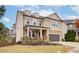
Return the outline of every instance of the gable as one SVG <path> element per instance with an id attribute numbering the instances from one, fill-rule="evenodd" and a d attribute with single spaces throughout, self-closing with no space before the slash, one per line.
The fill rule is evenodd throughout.
<path id="1" fill-rule="evenodd" d="M 52 18 L 57 20 L 61 20 L 61 19 L 57 13 L 54 13 L 46 17 Z"/>

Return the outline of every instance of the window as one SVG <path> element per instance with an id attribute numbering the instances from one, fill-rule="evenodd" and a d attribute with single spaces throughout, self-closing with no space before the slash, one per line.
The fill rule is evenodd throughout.
<path id="1" fill-rule="evenodd" d="M 27 21 L 27 24 L 30 24 L 30 21 Z"/>
<path id="2" fill-rule="evenodd" d="M 52 24 L 53 27 L 57 27 L 58 25 L 57 21 L 53 21 Z"/>
<path id="3" fill-rule="evenodd" d="M 33 22 L 33 25 L 36 25 L 36 22 Z"/>
<path id="4" fill-rule="evenodd" d="M 39 22 L 40 27 L 41 26 L 41 22 Z"/>
<path id="5" fill-rule="evenodd" d="M 71 25 L 70 23 L 69 27 L 73 27 L 72 23 Z"/>
<path id="6" fill-rule="evenodd" d="M 53 23 L 54 28 L 56 24 L 55 25 L 55 20 Z"/>
<path id="7" fill-rule="evenodd" d="M 56 20 L 55 22 L 55 26 L 57 27 L 58 26 L 58 22 Z"/>

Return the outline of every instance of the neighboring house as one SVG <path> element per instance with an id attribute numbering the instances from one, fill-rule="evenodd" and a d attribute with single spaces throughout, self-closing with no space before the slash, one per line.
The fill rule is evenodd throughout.
<path id="1" fill-rule="evenodd" d="M 71 20 L 73 19 L 69 20 L 63 20 L 67 25 L 68 26 L 68 30 L 74 30 L 75 29 L 75 25 L 73 24 L 75 24 L 75 20 Z"/>
<path id="2" fill-rule="evenodd" d="M 64 20 L 64 21 L 67 25 L 68 26 L 68 30 L 74 30 L 74 31 L 76 35 L 76 37 L 74 38 L 79 39 L 79 28 L 76 27 L 76 21 L 79 19 L 72 19 L 70 20 Z"/>
<path id="3" fill-rule="evenodd" d="M 49 41 L 54 42 L 61 42 L 62 40 L 63 38 L 64 40 L 64 34 L 66 34 L 67 30 L 67 26 L 62 20 L 56 13 L 51 14 L 45 17 L 41 16 L 37 13 L 33 13 L 27 10 L 25 11 L 17 11 L 16 22 L 16 42 L 21 41 L 23 36 L 29 36 L 33 38 L 35 37 L 38 38 L 47 38 Z"/>

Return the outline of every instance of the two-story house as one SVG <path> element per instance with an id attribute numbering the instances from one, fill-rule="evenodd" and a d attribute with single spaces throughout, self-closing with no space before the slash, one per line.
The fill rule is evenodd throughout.
<path id="1" fill-rule="evenodd" d="M 49 41 L 54 42 L 61 42 L 62 40 L 63 38 L 64 40 L 64 34 L 66 34 L 67 30 L 67 26 L 61 19 L 57 14 L 58 13 L 54 13 L 49 15 L 45 17 L 44 16 L 40 16 L 39 13 L 34 12 L 33 14 L 31 11 L 25 10 L 27 11 L 17 11 L 16 22 L 16 42 L 23 40 L 21 38 L 24 36 L 29 36 L 33 38 L 33 37 L 40 38 L 47 38 Z"/>
<path id="2" fill-rule="evenodd" d="M 76 37 L 75 38 L 76 40 L 79 40 L 79 27 L 78 28 L 76 22 L 78 22 L 79 21 L 79 19 L 71 19 L 71 20 L 69 19 L 69 20 L 64 20 L 64 21 L 67 25 L 68 26 L 68 30 L 73 30 L 75 33 L 76 34 Z M 79 26 L 79 25 L 78 26 Z"/>

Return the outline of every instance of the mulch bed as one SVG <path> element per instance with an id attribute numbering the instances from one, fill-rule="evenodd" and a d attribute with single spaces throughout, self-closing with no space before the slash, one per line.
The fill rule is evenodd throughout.
<path id="1" fill-rule="evenodd" d="M 51 43 L 45 42 L 47 43 L 43 42 L 45 43 L 33 43 L 30 45 L 36 45 L 34 46 L 43 45 L 51 45 L 58 46 L 56 45 L 61 45 L 63 44 L 55 43 Z"/>
<path id="2" fill-rule="evenodd" d="M 54 45 L 54 46 L 58 45 L 62 45 L 63 44 L 56 43 L 44 42 L 38 42 L 40 41 L 35 42 L 27 43 L 29 42 L 23 43 L 20 41 L 15 44 L 22 45 L 32 45 L 36 46 L 41 45 Z"/>
<path id="3" fill-rule="evenodd" d="M 56 45 L 61 45 L 63 44 L 55 43 L 43 42 L 33 42 L 30 44 L 23 44 L 20 42 L 17 43 L 16 44 L 21 45 L 30 45 L 34 46 L 43 45 L 51 45 L 58 46 Z M 11 45 L 15 45 L 15 44 L 15 43 L 11 44 L 7 43 L 3 44 L 0 44 L 0 47 L 11 46 Z"/>
<path id="4" fill-rule="evenodd" d="M 0 44 L 0 47 L 10 46 L 11 45 L 15 45 L 12 43 L 13 44 L 6 43 L 4 44 Z"/>

